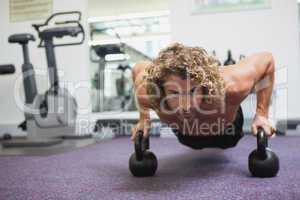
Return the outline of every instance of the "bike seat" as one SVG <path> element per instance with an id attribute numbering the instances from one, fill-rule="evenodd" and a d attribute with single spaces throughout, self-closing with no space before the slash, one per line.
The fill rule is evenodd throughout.
<path id="1" fill-rule="evenodd" d="M 120 47 L 120 45 L 116 44 L 105 44 L 101 45 L 94 45 L 93 47 L 96 53 L 99 57 L 104 57 L 109 54 L 121 54 L 123 53 Z"/>
<path id="2" fill-rule="evenodd" d="M 30 41 L 35 41 L 35 37 L 31 34 L 25 33 L 21 33 L 23 34 L 14 34 L 10 36 L 9 35 L 8 42 L 11 43 L 15 43 L 26 44 Z"/>

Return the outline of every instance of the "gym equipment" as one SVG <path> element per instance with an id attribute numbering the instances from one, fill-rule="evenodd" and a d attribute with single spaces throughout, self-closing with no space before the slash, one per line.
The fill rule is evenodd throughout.
<path id="1" fill-rule="evenodd" d="M 103 45 L 93 45 L 91 48 L 96 54 L 97 55 L 99 59 L 94 59 L 91 55 L 91 61 L 99 64 L 97 75 L 98 75 L 97 80 L 98 85 L 96 88 L 98 89 L 97 104 L 98 106 L 96 110 L 94 111 L 99 112 L 105 111 L 104 110 L 104 99 L 105 101 L 104 94 L 104 85 L 105 81 L 104 72 L 106 64 L 106 60 L 105 59 L 106 55 L 117 54 L 123 54 L 123 51 L 120 44 L 105 44 Z"/>
<path id="2" fill-rule="evenodd" d="M 124 65 L 120 64 L 117 69 L 117 70 L 121 71 L 121 78 L 117 79 L 116 82 L 117 93 L 118 95 L 121 99 L 121 105 L 122 111 L 125 111 L 126 104 L 127 104 L 131 97 L 131 92 L 133 88 L 133 87 L 128 88 L 128 87 L 129 81 L 125 76 L 125 74 L 126 70 L 127 70 L 131 71 L 131 67 L 128 65 Z"/>
<path id="3" fill-rule="evenodd" d="M 105 80 L 104 74 L 106 67 L 107 63 L 113 63 L 118 65 L 117 70 L 120 70 L 122 74 L 120 79 L 116 80 L 117 93 L 119 94 L 121 92 L 125 78 L 124 73 L 125 70 L 131 70 L 130 66 L 127 64 L 129 57 L 134 60 L 150 60 L 150 58 L 126 44 L 119 42 L 120 43 L 99 44 L 91 46 L 91 50 L 90 57 L 91 62 L 98 63 L 98 70 L 95 74 L 94 83 L 95 87 L 97 90 L 97 104 L 96 102 L 97 107 L 92 111 L 96 112 L 100 112 L 107 111 L 106 105 L 108 100 L 106 99 L 104 94 Z M 120 104 L 120 108 L 121 107 L 123 111 L 136 110 L 134 103 L 134 96 L 132 92 L 131 95 L 126 97 L 126 96 L 118 96 L 122 98 Z M 112 56 L 113 55 L 117 55 L 114 60 L 107 60 L 108 56 Z"/>
<path id="4" fill-rule="evenodd" d="M 24 33 L 26 34 L 15 34 L 10 36 L 8 40 L 9 43 L 18 43 L 22 46 L 24 62 L 22 66 L 22 73 L 24 74 L 28 74 L 28 76 L 24 76 L 23 79 L 24 90 L 25 96 L 25 104 L 27 105 L 32 104 L 37 93 L 37 89 L 36 85 L 35 74 L 33 69 L 33 65 L 30 62 L 28 47 L 29 40 L 30 41 L 35 41 L 35 39 L 33 35 Z M 26 124 L 26 120 L 17 127 L 21 128 L 23 130 L 27 130 Z M 25 113 L 25 120 L 27 116 Z"/>
<path id="5" fill-rule="evenodd" d="M 297 128 L 300 124 L 300 119 L 294 118 L 294 119 L 278 120 L 276 124 L 276 131 L 277 129 L 276 134 L 279 135 L 286 135 L 289 130 L 295 130 L 293 131 L 297 130 Z"/>
<path id="6" fill-rule="evenodd" d="M 217 57 L 216 52 L 214 49 L 212 52 L 212 56 L 217 60 L 218 66 L 221 66 L 221 62 L 219 61 Z"/>
<path id="7" fill-rule="evenodd" d="M 12 135 L 8 133 L 4 133 L 2 137 L 2 140 L 11 140 L 12 139 Z"/>
<path id="8" fill-rule="evenodd" d="M 277 156 L 272 150 L 268 148 L 268 139 L 263 129 L 259 127 L 257 134 L 257 149 L 251 152 L 251 153 L 248 158 L 248 164 L 249 170 L 254 177 L 262 177 L 260 178 L 268 177 L 272 177 L 276 176 L 279 170 L 279 160 Z"/>
<path id="9" fill-rule="evenodd" d="M 149 143 L 149 138 L 145 138 L 143 137 L 143 133 L 142 131 L 138 131 L 135 139 L 135 143 L 134 148 L 135 146 L 135 151 L 131 156 L 129 160 L 129 168 L 133 176 L 140 177 L 146 177 L 153 176 L 157 170 L 158 164 L 155 154 L 148 150 L 150 146 Z"/>
<path id="10" fill-rule="evenodd" d="M 148 56 L 131 46 L 126 43 L 122 42 L 121 36 L 115 31 L 114 27 L 107 28 L 99 27 L 91 27 L 91 33 L 90 37 L 93 42 L 95 34 L 106 34 L 105 31 L 110 31 L 114 33 L 115 41 L 111 41 L 110 43 L 104 42 L 106 43 L 97 43 L 92 45 L 90 49 L 90 58 L 91 62 L 98 63 L 98 70 L 95 74 L 94 83 L 96 87 L 97 91 L 97 101 L 96 103 L 97 107 L 92 111 L 96 112 L 100 112 L 107 111 L 105 105 L 106 100 L 104 94 L 104 85 L 105 79 L 104 74 L 105 68 L 108 62 L 112 63 L 121 64 L 128 63 L 129 58 L 132 63 L 142 60 L 153 60 Z M 133 102 L 134 96 L 132 94 L 129 101 Z M 114 60 L 107 59 L 114 54 Z"/>
<path id="11" fill-rule="evenodd" d="M 240 61 L 246 57 L 245 55 L 241 54 L 239 57 L 239 59 Z"/>
<path id="12" fill-rule="evenodd" d="M 38 94 L 34 70 L 29 58 L 28 43 L 35 40 L 34 36 L 30 34 L 16 34 L 12 35 L 8 38 L 9 43 L 17 43 L 22 45 L 24 62 L 22 66 L 24 90 L 25 94 L 25 104 L 31 111 L 25 110 L 25 120 L 20 126 L 23 130 L 27 130 L 28 141 L 22 142 L 11 144 L 13 143 L 3 144 L 7 147 L 18 146 L 45 146 L 57 144 L 62 142 L 62 137 L 65 138 L 69 136 L 74 138 L 77 113 L 77 104 L 75 99 L 66 88 L 60 88 L 54 48 L 57 47 L 83 44 L 85 37 L 84 29 L 80 23 L 81 17 L 81 12 L 77 11 L 72 11 L 70 12 L 66 12 L 56 13 L 52 15 L 42 24 L 33 24 L 34 29 L 37 31 L 40 41 L 38 47 L 45 48 L 50 86 L 48 90 L 43 94 Z M 57 40 L 67 36 L 74 38 L 76 38 L 81 35 L 81 40 L 77 41 L 73 41 L 66 43 L 53 43 Z M 75 20 L 59 21 L 53 20 L 58 16 L 67 16 L 74 16 Z M 82 136 L 78 136 L 78 138 L 82 138 Z M 52 25 L 53 22 L 55 26 Z"/>
<path id="13" fill-rule="evenodd" d="M 0 75 L 12 74 L 15 73 L 15 66 L 11 64 L 7 64 L 5 65 L 0 65 Z"/>
<path id="14" fill-rule="evenodd" d="M 232 65 L 237 63 L 236 62 L 232 57 L 232 55 L 231 50 L 228 50 L 227 55 L 227 59 L 224 63 L 224 66 L 228 65 Z"/>

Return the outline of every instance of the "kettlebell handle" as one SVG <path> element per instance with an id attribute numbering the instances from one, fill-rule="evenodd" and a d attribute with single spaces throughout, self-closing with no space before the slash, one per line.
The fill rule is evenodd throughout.
<path id="1" fill-rule="evenodd" d="M 143 136 L 143 131 L 139 130 L 137 133 L 136 137 L 135 138 L 135 145 L 134 143 L 135 149 L 136 159 L 139 161 L 143 160 L 144 155 L 143 157 L 145 151 L 148 149 L 149 149 L 149 137 L 145 138 Z"/>
<path id="2" fill-rule="evenodd" d="M 266 153 L 266 149 L 268 146 L 268 139 L 265 132 L 263 128 L 259 127 L 261 128 L 258 128 L 257 137 L 257 149 L 258 153 L 262 158 L 266 158 L 267 154 Z"/>

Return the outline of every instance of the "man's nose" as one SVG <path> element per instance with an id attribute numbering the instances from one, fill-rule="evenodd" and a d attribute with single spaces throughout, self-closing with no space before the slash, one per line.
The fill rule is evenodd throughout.
<path id="1" fill-rule="evenodd" d="M 180 109 L 181 107 L 182 112 L 190 112 L 191 108 L 191 98 L 187 96 L 188 97 L 182 97 L 181 102 Z"/>

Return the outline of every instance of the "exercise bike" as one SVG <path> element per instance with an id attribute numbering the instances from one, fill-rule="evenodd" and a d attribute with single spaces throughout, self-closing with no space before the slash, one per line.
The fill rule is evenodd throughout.
<path id="1" fill-rule="evenodd" d="M 47 146 L 58 144 L 67 138 L 85 138 L 88 136 L 76 136 L 75 134 L 77 113 L 77 104 L 75 99 L 66 88 L 62 88 L 59 83 L 59 79 L 54 48 L 58 47 L 74 45 L 79 45 L 83 43 L 85 39 L 85 35 L 84 30 L 80 22 L 81 18 L 81 12 L 77 11 L 73 11 L 69 12 L 62 12 L 53 14 L 42 24 L 33 24 L 34 29 L 37 31 L 40 42 L 38 46 L 40 48 L 45 48 L 50 86 L 44 94 L 39 94 L 37 88 L 35 72 L 29 58 L 28 43 L 35 40 L 35 37 L 31 34 L 13 34 L 8 38 L 9 43 L 16 43 L 22 46 L 24 62 L 22 66 L 23 80 L 25 99 L 25 121 L 18 127 L 28 132 L 26 141 L 10 142 L 2 146 L 6 147 Z M 60 40 L 66 36 L 74 38 L 81 38 L 80 40 L 73 42 L 56 44 L 56 40 Z M 74 19 L 65 21 L 54 21 L 59 16 L 67 16 L 74 16 Z"/>

